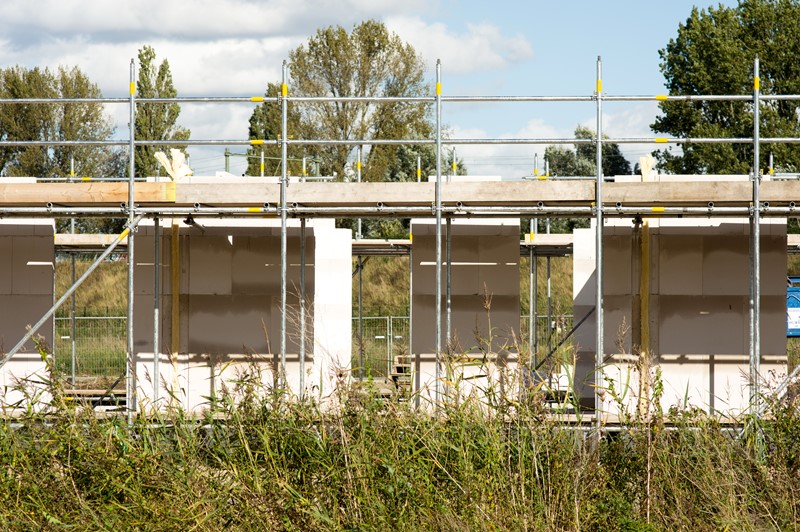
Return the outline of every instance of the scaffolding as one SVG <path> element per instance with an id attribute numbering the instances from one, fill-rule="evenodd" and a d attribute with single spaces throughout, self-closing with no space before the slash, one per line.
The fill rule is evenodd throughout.
<path id="1" fill-rule="evenodd" d="M 0 369 L 117 246 L 127 238 L 128 257 L 127 362 L 126 394 L 129 416 L 136 412 L 136 378 L 133 339 L 133 278 L 135 231 L 141 219 L 152 218 L 158 232 L 160 219 L 179 217 L 279 217 L 281 226 L 280 339 L 279 381 L 285 383 L 287 322 L 287 218 L 299 218 L 304 229 L 306 219 L 318 217 L 405 217 L 434 218 L 436 226 L 436 354 L 436 401 L 440 399 L 443 314 L 449 335 L 449 297 L 443 311 L 442 296 L 449 293 L 449 270 L 443 282 L 442 266 L 449 263 L 449 253 L 442 257 L 443 226 L 455 218 L 517 215 L 534 219 L 564 216 L 594 218 L 596 229 L 596 371 L 603 365 L 603 224 L 605 217 L 661 216 L 735 216 L 749 219 L 751 247 L 749 317 L 750 396 L 752 412 L 759 415 L 760 305 L 760 218 L 796 216 L 800 189 L 796 182 L 773 187 L 769 201 L 762 201 L 762 172 L 759 161 L 761 144 L 800 143 L 800 138 L 787 137 L 761 138 L 759 130 L 759 107 L 765 101 L 800 101 L 800 95 L 763 95 L 760 90 L 758 58 L 753 64 L 753 92 L 748 95 L 676 95 L 622 96 L 605 94 L 602 83 L 602 60 L 597 58 L 595 91 L 584 96 L 444 96 L 440 61 L 436 62 L 434 95 L 417 97 L 314 97 L 290 95 L 287 79 L 287 63 L 283 62 L 281 92 L 277 97 L 207 97 L 135 98 L 135 62 L 130 63 L 130 92 L 127 98 L 0 99 L 0 105 L 71 103 L 128 104 L 130 120 L 129 138 L 120 140 L 51 140 L 0 141 L 0 147 L 128 146 L 129 160 L 126 201 L 113 203 L 123 192 L 113 183 L 98 182 L 110 195 L 85 195 L 75 202 L 46 200 L 41 193 L 22 187 L 29 195 L 10 200 L 0 192 L 0 217 L 125 217 L 127 226 L 73 285 L 0 361 Z M 184 202 L 137 202 L 137 193 L 151 185 L 135 175 L 134 156 L 136 146 L 174 146 L 176 141 L 133 138 L 136 107 L 157 103 L 203 103 L 274 104 L 281 108 L 281 136 L 276 139 L 211 139 L 179 141 L 181 146 L 280 146 L 282 171 L 277 185 L 279 197 L 256 205 L 250 189 L 247 201 Z M 733 190 L 706 195 L 698 189 L 675 199 L 657 197 L 665 188 L 650 187 L 651 198 L 629 202 L 613 199 L 614 184 L 606 182 L 601 168 L 604 143 L 657 145 L 704 144 L 752 144 L 754 152 L 749 193 L 732 185 Z M 386 189 L 369 189 L 370 184 L 360 184 L 368 193 L 360 201 L 324 202 L 325 188 L 341 184 L 307 183 L 292 185 L 295 198 L 289 203 L 288 147 L 292 145 L 354 147 L 403 144 L 433 145 L 437 154 L 433 190 L 418 182 L 413 194 L 398 186 L 399 196 Z M 525 195 L 517 184 L 492 184 L 492 199 L 476 190 L 475 201 L 465 202 L 443 194 L 442 148 L 446 146 L 489 145 L 596 145 L 596 170 L 591 191 L 588 183 L 541 176 L 532 183 L 519 183 L 529 188 Z M 442 138 L 443 104 L 476 102 L 503 103 L 533 102 L 592 103 L 596 108 L 595 139 L 557 138 Z M 603 102 L 726 101 L 753 102 L 753 137 L 729 138 L 603 137 Z M 412 103 L 434 106 L 435 132 L 433 138 L 390 139 L 293 139 L 287 127 L 287 104 L 328 103 Z M 156 286 L 154 346 L 155 364 L 158 360 L 158 290 Z M 545 199 L 534 199 L 541 190 L 549 191 Z M 531 279 L 536 276 L 531 249 Z M 306 200 L 301 199 L 303 190 L 310 191 Z M 301 344 L 301 361 L 306 348 Z M 159 278 L 157 259 L 155 279 Z M 596 411 L 601 406 L 596 396 Z"/>

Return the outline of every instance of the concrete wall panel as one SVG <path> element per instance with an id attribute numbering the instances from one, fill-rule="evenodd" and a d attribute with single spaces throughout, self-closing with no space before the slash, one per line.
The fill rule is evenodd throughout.
<path id="1" fill-rule="evenodd" d="M 701 294 L 703 289 L 703 255 L 699 251 L 703 249 L 703 236 L 691 234 L 660 234 L 657 253 L 652 255 L 658 258 L 657 264 L 659 285 L 657 293 L 664 295 L 674 295 Z"/>
<path id="2" fill-rule="evenodd" d="M 664 386 L 663 407 L 693 405 L 704 409 L 736 414 L 746 408 L 748 399 L 749 289 L 749 227 L 746 220 L 661 219 L 650 221 L 651 239 L 650 269 L 651 273 L 649 316 L 653 362 L 661 367 Z M 785 227 L 779 219 L 762 224 L 761 289 L 762 376 L 771 371 L 785 372 L 785 296 L 786 254 Z M 618 230 L 623 220 L 609 224 L 615 228 L 604 237 L 604 270 L 605 354 L 629 352 L 630 344 L 627 340 L 621 348 L 609 343 L 615 336 L 613 328 L 624 320 L 636 326 L 636 317 L 628 313 L 638 297 L 639 283 L 638 266 L 629 270 L 631 284 L 626 299 L 623 288 L 627 280 L 609 282 L 609 275 L 624 275 L 624 264 L 635 264 L 638 243 L 627 248 L 619 243 L 619 238 L 629 238 Z M 594 230 L 575 232 L 574 282 L 575 320 L 580 320 L 595 304 L 594 266 Z M 576 382 L 594 383 L 595 317 L 591 317 L 575 334 L 577 355 Z M 619 391 L 628 362 L 619 360 L 607 367 L 605 373 L 612 379 L 616 377 L 615 388 Z M 583 405 L 592 406 L 595 394 L 589 385 L 578 386 Z M 626 404 L 630 412 L 636 407 L 635 393 Z"/>
<path id="3" fill-rule="evenodd" d="M 53 235 L 48 236 L 18 236 L 12 237 L 12 274 L 13 284 L 12 293 L 17 294 L 32 294 L 41 295 L 53 293 L 54 255 Z"/>
<path id="4" fill-rule="evenodd" d="M 190 265 L 189 288 L 189 293 L 193 295 L 230 295 L 232 291 L 232 246 L 227 236 L 190 236 L 188 261 Z"/>
<path id="5" fill-rule="evenodd" d="M 0 236 L 0 295 L 7 295 L 13 293 L 13 253 L 12 238 L 8 236 Z"/>

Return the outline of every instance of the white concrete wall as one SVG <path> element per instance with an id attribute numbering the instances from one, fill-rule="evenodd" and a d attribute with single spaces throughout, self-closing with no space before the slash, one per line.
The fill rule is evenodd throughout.
<path id="1" fill-rule="evenodd" d="M 516 366 L 520 319 L 519 218 L 456 219 L 451 222 L 451 326 L 453 363 L 449 374 L 443 363 L 441 370 L 440 391 L 444 391 L 448 383 L 459 382 L 459 394 L 469 395 L 494 385 L 500 389 L 505 386 L 506 368 L 509 364 Z M 413 241 L 412 268 L 412 341 L 414 389 L 425 399 L 434 401 L 436 386 L 436 339 L 435 328 L 436 284 L 436 225 L 433 219 L 415 219 L 410 222 Z M 442 228 L 441 347 L 447 353 L 446 322 L 446 223 L 443 219 Z M 443 186 L 456 188 L 460 182 L 479 181 L 500 181 L 497 176 L 451 176 Z M 491 298 L 489 312 L 485 307 Z"/>
<path id="2" fill-rule="evenodd" d="M 37 322 L 51 307 L 54 301 L 54 242 L 55 225 L 53 219 L 0 219 L 0 354 L 12 349 L 27 332 L 27 327 Z M 0 408 L 6 409 L 32 398 L 47 402 L 45 386 L 36 383 L 50 378 L 44 371 L 45 366 L 33 341 L 28 341 L 0 371 L 0 384 L 4 392 L 0 400 Z M 52 317 L 37 331 L 37 336 L 41 336 L 46 346 L 52 354 L 54 326 Z"/>
<path id="3" fill-rule="evenodd" d="M 242 220 L 197 220 L 202 227 L 181 226 L 179 245 L 179 345 L 177 353 L 170 354 L 172 344 L 171 229 L 169 221 L 163 224 L 160 253 L 162 277 L 160 304 L 160 402 L 162 406 L 170 399 L 189 410 L 203 409 L 211 397 L 237 393 L 246 383 L 263 392 L 274 386 L 280 358 L 280 225 L 274 220 Z M 332 219 L 308 221 L 306 236 L 306 349 L 305 385 L 307 392 L 318 396 L 330 393 L 336 372 L 330 368 L 348 368 L 350 356 L 350 231 L 335 229 Z M 135 321 L 139 401 L 150 405 L 154 396 L 153 381 L 154 240 L 152 226 L 146 225 L 140 228 L 136 238 L 136 280 Z M 299 394 L 299 317 L 300 255 L 299 222 L 292 219 L 288 233 L 287 383 L 294 394 Z"/>
<path id="4" fill-rule="evenodd" d="M 649 314 L 650 336 L 649 350 L 654 364 L 661 368 L 664 393 L 661 402 L 662 408 L 694 406 L 705 410 L 735 415 L 747 408 L 749 361 L 749 225 L 745 219 L 678 219 L 649 219 L 650 243 L 650 299 Z M 638 374 L 631 366 L 640 347 L 637 335 L 641 248 L 633 233 L 631 220 L 608 220 L 604 230 L 604 352 L 612 357 L 604 372 L 622 398 L 623 407 L 635 412 L 638 393 Z M 786 372 L 786 325 L 785 321 L 786 247 L 785 219 L 763 220 L 761 232 L 761 373 L 767 379 L 771 372 Z M 595 233 L 593 228 L 575 231 L 573 287 L 576 323 L 595 306 Z M 576 379 L 579 393 L 587 407 L 593 404 L 596 319 L 593 314 L 575 333 L 578 364 Z M 619 406 L 607 396 L 606 409 L 615 414 Z"/>

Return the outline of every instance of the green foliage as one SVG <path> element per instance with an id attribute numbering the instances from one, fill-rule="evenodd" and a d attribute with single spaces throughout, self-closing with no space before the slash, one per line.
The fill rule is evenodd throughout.
<path id="1" fill-rule="evenodd" d="M 582 144 L 575 144 L 575 150 L 557 146 L 547 146 L 544 157 L 548 165 L 550 176 L 596 176 L 596 143 Z M 617 143 L 604 143 L 602 150 L 602 170 L 604 176 L 627 175 L 631 174 L 631 165 L 623 155 Z M 559 218 L 551 220 L 551 233 L 570 233 L 576 228 L 589 227 L 589 220 L 584 218 Z M 596 139 L 595 134 L 590 130 L 581 126 L 575 128 L 575 139 Z M 530 230 L 528 224 L 528 229 L 522 228 L 524 233 Z"/>
<path id="2" fill-rule="evenodd" d="M 265 92 L 265 100 L 262 104 L 255 108 L 249 120 L 249 139 L 254 140 L 265 140 L 264 145 L 254 148 L 248 148 L 248 164 L 246 174 L 255 176 L 260 175 L 260 156 L 263 149 L 265 160 L 265 175 L 280 175 L 281 146 L 276 143 L 281 138 L 282 130 L 282 118 L 281 105 L 278 99 L 281 89 L 279 84 L 269 83 Z M 295 104 L 289 102 L 287 110 L 287 129 L 289 138 L 302 138 L 304 134 L 300 115 Z M 289 145 L 287 149 L 287 155 L 289 159 L 288 175 L 302 175 L 302 159 L 306 152 L 306 147 L 299 145 Z"/>
<path id="3" fill-rule="evenodd" d="M 176 103 L 151 103 L 139 102 L 136 107 L 135 128 L 135 138 L 141 140 L 188 140 L 190 136 L 189 130 L 176 124 L 180 113 L 180 105 Z M 136 89 L 136 98 L 173 98 L 177 96 L 177 91 L 174 87 L 168 61 L 164 59 L 160 64 L 156 65 L 156 55 L 153 48 L 146 45 L 138 51 L 139 68 Z M 153 154 L 158 151 L 165 151 L 171 148 L 184 148 L 179 142 L 171 146 L 158 146 L 142 145 L 136 147 L 135 160 L 135 175 L 147 177 L 160 175 L 160 167 Z"/>
<path id="4" fill-rule="evenodd" d="M 694 8 L 685 22 L 679 25 L 677 34 L 660 53 L 662 69 L 670 95 L 732 94 L 751 95 L 753 90 L 753 63 L 756 56 L 760 58 L 761 90 L 763 94 L 796 94 L 800 92 L 800 67 L 796 60 L 800 50 L 800 4 L 792 0 L 743 0 L 735 7 L 720 6 L 701 10 Z M 662 113 L 651 126 L 654 131 L 677 137 L 729 137 L 750 138 L 753 134 L 752 103 L 723 101 L 664 101 L 659 104 Z M 746 144 L 684 144 L 682 152 L 669 148 L 655 153 L 661 170 L 673 173 L 748 173 L 753 165 L 753 145 Z M 761 104 L 760 134 L 765 137 L 797 137 L 800 133 L 800 125 L 797 120 L 799 105 L 794 101 L 772 101 Z M 800 170 L 800 146 L 783 143 L 768 146 L 774 157 L 776 170 L 794 172 Z M 764 169 L 768 150 L 762 150 L 763 159 L 758 166 Z"/>
<path id="5" fill-rule="evenodd" d="M 304 44 L 290 52 L 290 68 L 289 91 L 295 96 L 336 97 L 423 96 L 430 92 L 423 79 L 424 70 L 422 61 L 411 46 L 403 42 L 396 34 L 390 33 L 382 23 L 372 20 L 357 24 L 350 33 L 338 25 L 320 29 Z M 428 138 L 432 132 L 427 105 L 411 102 L 396 102 L 372 103 L 361 101 L 304 104 L 289 110 L 289 135 L 296 138 L 351 139 L 377 139 Z M 353 145 L 299 147 L 289 155 L 294 158 L 309 156 L 320 162 L 320 174 L 344 176 L 352 174 Z M 397 177 L 407 171 L 407 167 L 400 169 L 396 167 L 399 146 L 373 146 L 365 151 L 363 177 L 365 181 L 385 180 L 390 176 Z M 250 137 L 260 139 L 277 139 L 280 134 L 280 106 L 274 98 L 255 109 L 250 121 Z M 265 92 L 268 99 L 278 95 L 279 86 L 271 83 Z M 251 161 L 247 173 L 255 174 L 259 163 Z"/>
<path id="6" fill-rule="evenodd" d="M 596 142 L 575 144 L 575 151 L 557 146 L 548 146 L 545 151 L 545 160 L 548 164 L 550 176 L 596 176 Z M 622 154 L 618 144 L 614 143 L 604 143 L 602 150 L 602 169 L 605 176 L 628 175 L 632 172 L 630 164 Z M 594 140 L 596 135 L 586 127 L 578 126 L 575 130 L 575 138 Z"/>
<path id="7" fill-rule="evenodd" d="M 11 141 L 40 140 L 56 141 L 67 140 L 105 140 L 111 137 L 114 128 L 101 103 L 84 102 L 80 103 L 14 104 L 0 106 L 0 139 Z M 83 146 L 58 146 L 45 148 L 36 146 L 0 148 L 0 174 L 8 176 L 65 177 L 70 175 L 71 162 L 74 158 L 74 170 L 77 176 L 100 176 L 115 175 L 114 159 L 117 153 L 114 149 Z M 45 69 L 16 66 L 0 70 L 0 98 L 102 98 L 101 90 L 78 68 L 59 67 L 55 72 Z"/>

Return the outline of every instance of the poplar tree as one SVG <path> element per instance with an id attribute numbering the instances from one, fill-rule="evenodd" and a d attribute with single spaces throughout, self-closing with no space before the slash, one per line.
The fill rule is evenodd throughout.
<path id="1" fill-rule="evenodd" d="M 176 103 L 155 103 L 139 102 L 136 107 L 134 138 L 141 140 L 158 140 L 181 141 L 189 139 L 191 131 L 178 125 L 177 121 L 180 114 L 180 105 Z M 152 47 L 146 45 L 138 51 L 138 79 L 136 87 L 136 98 L 173 98 L 177 96 L 177 91 L 174 86 L 168 61 L 164 59 L 159 65 L 156 61 L 156 53 Z M 152 176 L 159 175 L 160 168 L 154 156 L 155 151 L 165 151 L 172 147 L 185 150 L 185 146 L 177 142 L 173 145 L 165 146 L 137 145 L 135 153 L 135 171 L 137 176 Z"/>

